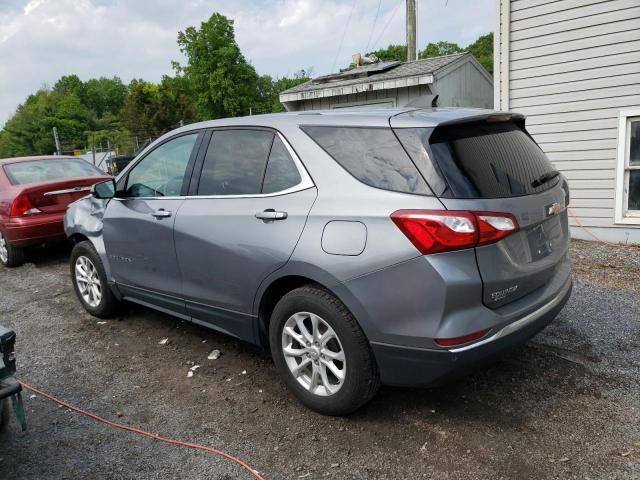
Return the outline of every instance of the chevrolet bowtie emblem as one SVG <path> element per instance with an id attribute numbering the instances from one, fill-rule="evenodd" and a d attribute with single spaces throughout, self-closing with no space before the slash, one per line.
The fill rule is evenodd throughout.
<path id="1" fill-rule="evenodd" d="M 556 215 L 561 212 L 561 207 L 559 203 L 556 202 L 546 207 L 547 209 L 547 216 L 551 216 Z"/>

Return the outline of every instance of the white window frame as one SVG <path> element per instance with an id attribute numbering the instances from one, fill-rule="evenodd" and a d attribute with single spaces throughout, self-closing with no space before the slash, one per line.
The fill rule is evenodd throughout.
<path id="1" fill-rule="evenodd" d="M 616 193 L 615 216 L 615 223 L 620 224 L 629 224 L 640 225 L 640 210 L 628 210 L 629 180 L 629 172 L 632 170 L 640 170 L 640 166 L 630 166 L 630 127 L 632 121 L 640 121 L 640 109 L 621 111 L 619 115 L 618 136 L 616 178 Z"/>

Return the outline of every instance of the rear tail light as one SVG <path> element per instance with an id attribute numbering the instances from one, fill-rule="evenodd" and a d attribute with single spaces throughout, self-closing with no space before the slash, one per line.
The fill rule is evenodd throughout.
<path id="1" fill-rule="evenodd" d="M 494 243 L 517 231 L 519 227 L 514 216 L 506 213 L 483 212 L 424 210 L 398 210 L 391 215 L 392 220 L 422 254 L 430 254 L 463 249 Z"/>
<path id="2" fill-rule="evenodd" d="M 10 217 L 19 217 L 32 214 L 41 213 L 41 211 L 34 206 L 30 199 L 28 195 L 22 194 L 15 198 L 12 204 L 10 211 Z"/>
<path id="3" fill-rule="evenodd" d="M 452 338 L 445 338 L 435 339 L 435 341 L 439 346 L 446 347 L 453 347 L 463 345 L 480 339 L 488 333 L 490 329 L 484 329 L 465 336 Z"/>

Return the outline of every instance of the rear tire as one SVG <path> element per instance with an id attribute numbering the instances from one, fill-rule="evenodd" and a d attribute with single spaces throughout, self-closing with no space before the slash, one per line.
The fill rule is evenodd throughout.
<path id="1" fill-rule="evenodd" d="M 366 337 L 355 319 L 343 303 L 326 290 L 313 286 L 306 286 L 291 291 L 280 300 L 273 311 L 269 327 L 269 339 L 274 362 L 283 380 L 291 392 L 307 407 L 321 414 L 338 416 L 350 414 L 369 401 L 378 391 L 380 384 L 378 368 Z"/>
<path id="2" fill-rule="evenodd" d="M 90 241 L 82 241 L 75 245 L 71 252 L 70 265 L 70 270 L 73 287 L 80 302 L 87 312 L 98 318 L 111 318 L 119 311 L 121 304 L 114 294 L 109 283 L 100 257 Z"/>
<path id="3" fill-rule="evenodd" d="M 2 232 L 0 232 L 0 262 L 5 266 L 10 268 L 17 267 L 23 264 L 25 260 L 24 249 L 17 247 L 11 245 L 6 238 Z"/>

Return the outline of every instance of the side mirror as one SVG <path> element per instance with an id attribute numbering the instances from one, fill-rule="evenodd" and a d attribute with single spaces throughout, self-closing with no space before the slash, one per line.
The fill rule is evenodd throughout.
<path id="1" fill-rule="evenodd" d="M 110 199 L 115 196 L 116 188 L 115 180 L 111 179 L 96 184 L 91 187 L 91 194 L 94 198 L 103 199 Z"/>

